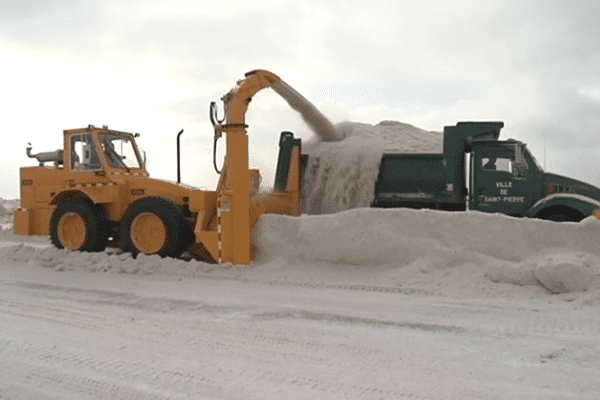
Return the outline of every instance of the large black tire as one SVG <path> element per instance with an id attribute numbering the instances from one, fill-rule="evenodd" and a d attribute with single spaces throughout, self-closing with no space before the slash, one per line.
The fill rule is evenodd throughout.
<path id="1" fill-rule="evenodd" d="M 51 218 L 50 225 L 50 235 L 52 244 L 60 249 L 67 248 L 77 251 L 97 252 L 104 251 L 107 245 L 108 240 L 106 219 L 102 208 L 84 199 L 66 200 L 56 208 Z"/>
<path id="2" fill-rule="evenodd" d="M 544 218 L 545 219 L 552 221 L 559 222 L 580 222 L 575 219 L 567 215 L 563 214 L 551 214 Z"/>
<path id="3" fill-rule="evenodd" d="M 177 258 L 188 248 L 191 243 L 193 232 L 180 207 L 168 200 L 160 197 L 148 197 L 133 205 L 123 220 L 121 227 L 120 241 L 122 250 L 130 252 L 135 256 L 141 252 L 147 254 L 157 254 L 163 257 L 170 257 Z M 158 232 L 155 236 L 165 237 L 160 240 L 149 239 L 147 244 L 143 235 L 153 235 L 149 230 L 143 231 L 148 226 Z M 145 220 L 150 223 L 138 223 Z M 153 245 L 159 243 L 160 248 Z"/>
<path id="4" fill-rule="evenodd" d="M 573 209 L 565 207 L 551 207 L 541 211 L 535 216 L 538 218 L 558 222 L 579 222 L 585 217 L 581 213 Z"/>

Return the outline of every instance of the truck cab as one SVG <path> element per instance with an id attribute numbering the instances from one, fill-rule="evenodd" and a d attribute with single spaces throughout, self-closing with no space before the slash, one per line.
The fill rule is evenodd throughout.
<path id="1" fill-rule="evenodd" d="M 544 173 L 526 147 L 524 143 L 512 140 L 474 143 L 471 147 L 470 160 L 469 209 L 490 212 L 499 212 L 515 216 L 524 216 L 533 205 L 543 197 L 542 188 L 539 183 L 543 181 Z"/>
<path id="2" fill-rule="evenodd" d="M 570 221 L 577 222 L 588 216 L 596 213 L 600 208 L 600 189 L 584 182 L 544 171 L 525 144 L 518 140 L 474 143 L 471 147 L 470 184 L 469 209 L 488 212 L 499 212 L 515 216 L 523 216 L 560 221 Z"/>

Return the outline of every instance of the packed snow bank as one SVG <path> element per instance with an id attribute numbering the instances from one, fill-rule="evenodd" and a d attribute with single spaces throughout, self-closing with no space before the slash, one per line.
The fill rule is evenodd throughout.
<path id="1" fill-rule="evenodd" d="M 320 214 L 333 213 L 359 207 L 368 207 L 373 199 L 382 156 L 385 152 L 402 153 L 418 152 L 423 153 L 442 153 L 442 135 L 422 130 L 411 125 L 393 121 L 383 121 L 376 125 L 350 122 L 339 123 L 335 127 L 338 136 L 345 139 L 336 142 L 314 141 L 306 143 L 303 147 L 303 153 L 310 155 L 305 171 L 303 186 L 303 206 L 305 214 Z"/>
<path id="2" fill-rule="evenodd" d="M 255 231 L 255 243 L 257 247 L 257 259 L 264 264 L 277 259 L 291 264 L 322 263 L 371 267 L 383 266 L 387 268 L 416 268 L 424 272 L 476 263 L 492 281 L 523 285 L 541 284 L 552 292 L 583 291 L 589 287 L 600 262 L 597 238 L 600 231 L 600 220 L 589 218 L 578 224 L 514 218 L 498 214 L 446 212 L 429 210 L 393 209 L 374 209 L 362 208 L 335 214 L 297 218 L 275 215 L 263 215 Z"/>
<path id="3" fill-rule="evenodd" d="M 589 228 L 592 224 L 596 234 L 600 232 L 600 221 L 589 217 L 581 223 L 559 223 L 534 219 L 520 219 L 498 214 L 489 214 L 477 212 L 448 212 L 432 210 L 394 209 L 381 209 L 361 208 L 330 215 L 310 216 L 299 218 L 277 215 L 266 215 L 261 218 L 255 231 L 256 243 L 261 257 L 268 259 L 280 255 L 280 248 L 292 249 L 291 257 L 312 261 L 324 261 L 335 263 L 368 265 L 393 264 L 400 266 L 407 265 L 420 257 L 437 255 L 445 257 L 459 253 L 465 255 L 477 254 L 507 261 L 521 261 L 546 249 L 557 248 L 594 253 L 598 251 L 596 235 L 590 233 Z M 286 235 L 276 234 L 285 225 Z"/>
<path id="4" fill-rule="evenodd" d="M 52 246 L 42 247 L 35 247 L 25 244 L 19 244 L 0 248 L 0 256 L 3 260 L 18 262 L 30 266 L 40 266 L 60 271 L 82 271 L 149 275 L 153 274 L 160 275 L 186 276 L 193 277 L 213 270 L 215 265 L 199 262 L 188 262 L 180 259 L 164 258 L 157 256 L 148 256 L 141 253 L 135 260 L 130 253 L 102 252 L 97 253 L 75 252 L 64 249 L 58 249 Z"/>
<path id="5" fill-rule="evenodd" d="M 19 199 L 6 199 L 0 198 L 0 215 L 8 213 L 9 214 L 13 212 L 18 208 L 20 201 Z"/>
<path id="6" fill-rule="evenodd" d="M 594 274 L 592 266 L 598 266 L 598 261 L 590 253 L 550 250 L 546 250 L 517 263 L 501 263 L 489 266 L 486 275 L 491 280 L 495 282 L 501 282 L 514 284 L 522 286 L 540 284 L 553 293 L 564 293 L 585 291 L 589 289 Z"/>
<path id="7" fill-rule="evenodd" d="M 395 288 L 406 287 L 419 291 L 459 297 L 482 296 L 486 298 L 498 295 L 510 298 L 521 295 L 540 296 L 544 294 L 586 291 L 586 306 L 600 303 L 600 251 L 596 243 L 600 230 L 600 220 L 589 218 L 577 224 L 513 218 L 502 215 L 473 212 L 447 212 L 428 210 L 360 208 L 327 215 L 293 217 L 277 215 L 262 215 L 253 235 L 257 252 L 254 264 L 250 266 L 218 265 L 141 255 L 134 259 L 129 253 L 119 254 L 113 250 L 101 253 L 82 253 L 24 244 L 0 246 L 0 257 L 7 262 L 33 267 L 40 266 L 61 271 L 79 271 L 226 279 L 245 279 L 261 282 L 328 286 L 347 285 Z"/>
<path id="8" fill-rule="evenodd" d="M 13 215 L 14 211 L 18 208 L 20 201 L 19 199 L 13 199 L 9 200 L 0 198 L 0 234 L 4 230 L 12 229 L 13 223 Z"/>
<path id="9" fill-rule="evenodd" d="M 581 255 L 566 253 L 550 254 L 540 260 L 538 260 L 534 271 L 536 279 L 545 287 L 550 291 L 554 293 L 565 293 L 577 291 L 584 291 L 589 288 L 592 278 L 593 273 L 590 267 L 586 261 Z"/>

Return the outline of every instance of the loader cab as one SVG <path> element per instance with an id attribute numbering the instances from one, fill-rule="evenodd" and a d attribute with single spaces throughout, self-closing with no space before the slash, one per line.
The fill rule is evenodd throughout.
<path id="1" fill-rule="evenodd" d="M 536 201 L 540 199 L 539 186 L 540 176 L 543 172 L 536 161 L 527 149 L 524 143 L 514 140 L 474 143 L 471 147 L 470 160 L 470 168 L 469 209 L 489 212 L 498 212 L 516 216 L 523 216 Z"/>
<path id="2" fill-rule="evenodd" d="M 78 172 L 95 172 L 97 176 L 100 171 L 108 171 L 123 170 L 127 172 L 144 170 L 144 164 L 135 142 L 134 135 L 129 133 L 107 130 L 106 128 L 100 129 L 91 126 L 87 128 L 65 131 L 65 149 L 69 149 L 65 162 L 70 166 L 71 171 Z"/>

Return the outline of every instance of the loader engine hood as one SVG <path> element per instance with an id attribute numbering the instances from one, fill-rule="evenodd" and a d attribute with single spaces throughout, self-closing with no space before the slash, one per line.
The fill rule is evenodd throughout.
<path id="1" fill-rule="evenodd" d="M 200 189 L 179 183 L 176 182 L 146 177 L 141 177 L 134 180 L 130 181 L 130 187 L 133 192 L 131 193 L 136 193 L 141 196 L 160 196 L 171 200 L 177 203 L 181 203 L 185 197 L 189 197 L 191 192 L 200 191 Z"/>
<path id="2" fill-rule="evenodd" d="M 590 184 L 577 180 L 556 174 L 550 173 L 545 173 L 545 190 L 548 195 L 552 194 L 563 193 L 577 194 L 600 201 L 600 188 L 594 186 Z"/>

